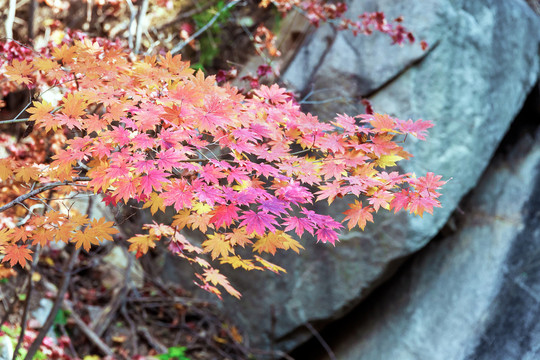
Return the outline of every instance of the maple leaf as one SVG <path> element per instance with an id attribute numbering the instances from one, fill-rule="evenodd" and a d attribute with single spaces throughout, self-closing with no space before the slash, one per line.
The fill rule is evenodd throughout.
<path id="1" fill-rule="evenodd" d="M 32 83 L 32 79 L 28 76 L 33 73 L 33 64 L 26 60 L 20 61 L 15 59 L 10 63 L 12 64 L 5 67 L 5 75 L 15 82 L 19 84 L 23 84 L 27 85 Z"/>
<path id="2" fill-rule="evenodd" d="M 5 254 L 4 259 L 3 257 L 2 262 L 10 261 L 10 266 L 14 266 L 19 263 L 23 269 L 26 265 L 27 261 L 32 260 L 32 256 L 30 254 L 34 252 L 29 249 L 27 245 L 19 246 L 15 244 L 7 245 L 3 251 Z"/>
<path id="3" fill-rule="evenodd" d="M 113 228 L 114 222 L 111 221 L 106 223 L 106 219 L 103 217 L 98 219 L 92 219 L 87 228 L 85 232 L 87 231 L 92 234 L 96 238 L 105 240 L 112 241 L 113 239 L 111 235 L 116 234 L 119 232 L 117 229 Z"/>
<path id="4" fill-rule="evenodd" d="M 401 160 L 404 158 L 398 155 L 381 155 L 375 162 L 375 163 L 378 167 L 385 168 L 388 166 L 396 166 L 396 162 Z"/>
<path id="5" fill-rule="evenodd" d="M 364 230 L 367 221 L 373 222 L 373 217 L 371 213 L 373 210 L 371 206 L 363 207 L 361 201 L 355 200 L 355 204 L 349 204 L 350 209 L 344 212 L 345 215 L 347 215 L 342 222 L 348 221 L 348 227 L 350 231 L 353 227 L 357 225 L 363 230 Z"/>
<path id="6" fill-rule="evenodd" d="M 317 196 L 318 194 L 317 201 L 328 199 L 328 203 L 329 205 L 334 201 L 336 197 L 340 197 L 343 195 L 341 190 L 342 180 L 335 180 L 331 183 L 324 185 L 319 186 L 320 191 L 316 192 Z"/>
<path id="7" fill-rule="evenodd" d="M 58 229 L 53 233 L 56 241 L 61 241 L 67 244 L 73 236 L 73 232 L 72 232 L 75 228 L 76 226 L 70 222 L 66 222 L 58 227 Z"/>
<path id="8" fill-rule="evenodd" d="M 216 233 L 208 235 L 208 239 L 202 243 L 204 253 L 211 253 L 212 260 L 218 257 L 227 257 L 229 253 L 234 254 L 234 250 L 231 246 L 230 243 L 223 234 Z"/>
<path id="9" fill-rule="evenodd" d="M 199 229 L 201 232 L 206 233 L 207 229 L 210 228 L 214 228 L 214 224 L 210 224 L 210 220 L 211 216 L 209 213 L 200 213 L 194 212 L 196 213 L 191 213 L 188 218 L 188 225 L 194 230 Z"/>
<path id="10" fill-rule="evenodd" d="M 238 245 L 242 247 L 245 247 L 245 245 L 252 244 L 252 241 L 251 241 L 249 236 L 246 231 L 246 227 L 239 227 L 241 228 L 236 228 L 232 230 L 232 233 L 226 233 L 226 239 L 230 242 L 231 246 L 235 246 Z"/>
<path id="11" fill-rule="evenodd" d="M 11 242 L 12 239 L 13 229 L 4 228 L 0 230 L 0 249 L 7 244 Z"/>
<path id="12" fill-rule="evenodd" d="M 252 270 L 263 270 L 259 267 L 254 265 L 252 260 L 243 259 L 237 255 L 233 255 L 235 256 L 222 257 L 219 262 L 222 264 L 229 264 L 235 269 L 240 267 L 244 269 L 249 271 Z"/>
<path id="13" fill-rule="evenodd" d="M 4 159 L 0 159 L 0 178 L 2 181 L 6 181 L 13 173 L 12 168 L 13 170 L 13 161 L 10 159 L 6 158 Z"/>
<path id="14" fill-rule="evenodd" d="M 19 241 L 20 240 L 23 242 L 25 242 L 30 234 L 31 234 L 28 230 L 27 228 L 21 227 L 17 227 L 13 229 L 12 236 L 12 241 L 15 242 Z"/>
<path id="15" fill-rule="evenodd" d="M 137 235 L 127 240 L 132 244 L 128 247 L 128 251 L 136 251 L 136 257 L 138 258 L 147 253 L 150 248 L 154 248 L 156 246 L 155 241 L 158 240 L 156 236 L 151 234 L 147 235 Z"/>
<path id="16" fill-rule="evenodd" d="M 267 229 L 274 232 L 276 223 L 275 217 L 265 212 L 256 212 L 251 210 L 245 212 L 244 215 L 240 216 L 240 219 L 244 219 L 239 226 L 246 226 L 246 230 L 249 235 L 254 232 L 262 237 L 265 233 Z"/>
<path id="17" fill-rule="evenodd" d="M 38 244 L 42 246 L 43 247 L 45 246 L 53 239 L 54 233 L 47 229 L 43 228 L 45 227 L 41 227 L 37 229 L 32 233 L 32 245 L 36 245 Z"/>
<path id="18" fill-rule="evenodd" d="M 39 180 L 39 178 L 40 170 L 33 166 L 24 166 L 15 170 L 16 176 L 15 174 L 15 178 L 19 181 L 21 181 L 27 183 L 31 180 Z"/>
<path id="19" fill-rule="evenodd" d="M 34 100 L 33 105 L 34 106 L 27 109 L 27 112 L 30 113 L 29 120 L 37 121 L 38 124 L 43 123 L 49 124 L 47 122 L 52 120 L 52 115 L 49 113 L 54 110 L 54 107 L 49 103 L 45 101 L 39 102 Z M 48 131 L 50 129 L 50 128 L 46 130 Z"/>
<path id="20" fill-rule="evenodd" d="M 82 96 L 77 93 L 73 94 L 69 92 L 63 100 L 63 107 L 61 111 L 67 117 L 76 119 L 85 114 L 85 110 L 88 105 L 86 101 Z"/>
<path id="21" fill-rule="evenodd" d="M 286 273 L 286 270 L 283 268 L 266 260 L 261 257 L 257 255 L 254 256 L 254 257 L 264 268 L 273 272 L 277 274 L 280 272 Z"/>
<path id="22" fill-rule="evenodd" d="M 225 276 L 219 273 L 219 270 L 211 268 L 209 269 L 205 269 L 203 273 L 204 278 L 204 282 L 211 283 L 214 285 L 219 285 L 223 287 L 229 294 L 239 299 L 241 296 L 241 294 L 231 286 L 229 282 Z"/>
<path id="23" fill-rule="evenodd" d="M 289 231 L 294 230 L 297 235 L 301 237 L 304 231 L 308 231 L 312 236 L 314 233 L 314 225 L 313 221 L 312 221 L 307 218 L 300 218 L 292 216 L 284 221 L 283 225 L 287 226 L 284 231 Z"/>
<path id="24" fill-rule="evenodd" d="M 253 246 L 253 250 L 260 253 L 265 252 L 271 253 L 269 254 L 275 255 L 276 249 L 282 249 L 283 247 L 284 234 L 280 231 L 276 231 L 275 233 L 269 233 L 264 236 L 262 236 L 255 242 Z"/>
<path id="25" fill-rule="evenodd" d="M 237 206 L 233 205 L 220 205 L 215 208 L 212 212 L 212 217 L 210 218 L 210 222 L 214 223 L 217 228 L 221 227 L 223 224 L 225 228 L 226 227 L 230 226 L 234 220 L 238 219 L 238 211 L 240 210 Z"/>
<path id="26" fill-rule="evenodd" d="M 165 207 L 163 198 L 159 197 L 158 193 L 153 192 L 150 196 L 150 200 L 146 201 L 144 205 L 143 204 L 143 209 L 149 208 L 150 206 L 150 210 L 153 216 L 158 210 L 160 210 L 164 213 L 166 207 Z"/>
<path id="27" fill-rule="evenodd" d="M 72 63 L 76 57 L 75 56 L 78 50 L 75 46 L 69 46 L 65 44 L 64 43 L 62 47 L 57 47 L 53 48 L 52 55 L 54 59 L 63 61 L 62 62 L 62 63 L 67 64 Z"/>
<path id="28" fill-rule="evenodd" d="M 191 210 L 189 209 L 184 209 L 174 216 L 173 217 L 173 221 L 171 225 L 179 228 L 180 230 L 187 226 L 191 212 Z"/>
<path id="29" fill-rule="evenodd" d="M 174 179 L 171 183 L 166 186 L 164 190 L 160 195 L 164 200 L 164 205 L 168 206 L 174 204 L 174 209 L 178 211 L 184 208 L 188 208 L 192 206 L 193 192 L 192 188 L 185 179 Z"/>
<path id="30" fill-rule="evenodd" d="M 78 249 L 82 247 L 81 246 L 85 249 L 84 250 L 88 252 L 90 249 L 92 245 L 99 245 L 99 241 L 97 237 L 90 231 L 89 232 L 87 228 L 83 231 L 77 231 L 73 236 L 70 241 L 74 243 L 75 243 L 75 247 Z"/>
<path id="31" fill-rule="evenodd" d="M 141 180 L 142 192 L 144 194 L 149 194 L 152 192 L 152 188 L 157 191 L 161 191 L 164 183 L 170 183 L 166 176 L 170 175 L 164 171 L 155 169 L 148 171 L 147 175 L 141 176 Z"/>

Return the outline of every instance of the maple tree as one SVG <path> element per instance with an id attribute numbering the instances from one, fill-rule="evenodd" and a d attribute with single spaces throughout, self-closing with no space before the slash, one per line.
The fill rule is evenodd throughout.
<path id="1" fill-rule="evenodd" d="M 274 255 L 278 249 L 298 251 L 304 248 L 298 240 L 306 233 L 323 243 L 336 244 L 341 229 L 364 228 L 381 208 L 390 211 L 404 210 L 421 216 L 439 206 L 441 176 L 429 173 L 422 177 L 387 169 L 412 156 L 400 144 L 408 135 L 423 140 L 432 123 L 428 121 L 401 120 L 387 115 L 372 113 L 353 116 L 341 114 L 326 122 L 302 111 L 289 92 L 277 85 L 261 85 L 246 94 L 227 84 L 219 86 L 215 78 L 196 71 L 178 55 L 132 56 L 120 43 L 74 34 L 59 45 L 51 43 L 37 52 L 10 41 L 2 46 L 11 49 L 3 59 L 0 76 L 7 92 L 24 87 L 33 94 L 27 121 L 34 127 L 19 141 L 14 136 L 1 135 L 0 142 L 8 151 L 6 157 L 0 160 L 0 254 L 4 254 L 3 262 L 24 267 L 32 258 L 32 247 L 64 242 L 86 250 L 105 241 L 111 241 L 118 232 L 114 223 L 103 218 L 93 219 L 69 207 L 64 199 L 74 194 L 100 194 L 107 205 L 114 206 L 135 202 L 153 214 L 171 209 L 176 213 L 169 222 L 156 222 L 143 225 L 141 233 L 128 239 L 129 250 L 141 256 L 161 242 L 174 254 L 200 267 L 197 277 L 199 286 L 219 296 L 221 287 L 236 298 L 241 295 L 211 263 L 215 261 L 237 268 L 281 272 L 286 270 L 259 256 L 266 253 Z M 404 28 L 387 26 L 384 19 L 375 14 L 365 14 L 360 23 L 344 22 L 343 26 L 369 33 L 369 24 L 389 34 L 396 43 L 414 40 Z M 339 220 L 314 211 L 313 202 L 326 201 L 329 205 L 337 198 L 352 198 L 349 208 Z M 341 17 L 343 8 L 331 6 L 319 7 L 313 5 L 310 11 L 318 19 Z M 190 241 L 183 229 L 202 232 L 207 237 L 200 245 Z M 51 88 L 61 89 L 61 99 L 51 103 L 42 96 Z M 280 7 L 297 3 L 279 1 Z"/>

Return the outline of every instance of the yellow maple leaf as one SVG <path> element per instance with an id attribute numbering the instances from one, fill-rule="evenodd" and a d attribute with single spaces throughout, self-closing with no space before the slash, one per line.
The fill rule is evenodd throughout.
<path id="1" fill-rule="evenodd" d="M 286 273 L 286 270 L 283 268 L 266 260 L 259 256 L 255 255 L 255 259 L 266 269 L 276 273 L 282 272 Z"/>
<path id="2" fill-rule="evenodd" d="M 25 166 L 19 168 L 15 170 L 16 175 L 15 176 L 16 180 L 21 181 L 27 183 L 32 179 L 33 180 L 39 180 L 39 178 L 40 170 L 35 167 L 31 166 Z"/>
<path id="3" fill-rule="evenodd" d="M 208 235 L 208 240 L 204 241 L 202 245 L 204 253 L 210 253 L 213 260 L 220 256 L 227 257 L 229 253 L 234 253 L 234 249 L 231 247 L 230 242 L 226 240 L 225 235 L 217 233 Z"/>
<path id="4" fill-rule="evenodd" d="M 229 256 L 220 258 L 220 263 L 223 264 L 229 264 L 235 269 L 240 267 L 246 270 L 251 270 L 258 269 L 256 270 L 261 270 L 263 269 L 253 264 L 253 260 L 245 259 L 244 259 L 237 255 L 233 255 L 235 256 Z"/>
<path id="5" fill-rule="evenodd" d="M 395 166 L 397 161 L 399 161 L 403 159 L 403 157 L 396 155 L 381 155 L 375 162 L 378 167 L 385 168 L 388 166 Z"/>
<path id="6" fill-rule="evenodd" d="M 115 222 L 106 222 L 106 219 L 102 217 L 98 219 L 92 219 L 88 227 L 85 231 L 87 231 L 96 237 L 96 238 L 111 241 L 114 239 L 110 236 L 119 232 L 117 229 L 113 228 Z"/>
<path id="7" fill-rule="evenodd" d="M 158 210 L 160 210 L 164 213 L 166 207 L 164 204 L 164 199 L 160 197 L 157 193 L 153 192 L 150 196 L 149 200 L 144 203 L 143 209 L 149 208 L 150 206 L 150 210 L 153 216 Z"/>
<path id="8" fill-rule="evenodd" d="M 6 181 L 13 173 L 12 168 L 13 168 L 13 164 L 11 159 L 0 159 L 0 178 L 2 181 Z"/>
<path id="9" fill-rule="evenodd" d="M 261 237 L 257 240 L 253 246 L 253 250 L 259 252 L 259 253 L 266 252 L 270 253 L 274 255 L 277 249 L 285 249 L 284 242 L 290 243 L 288 239 L 294 240 L 288 235 L 281 231 L 277 231 L 273 233 L 271 232 Z"/>
<path id="10" fill-rule="evenodd" d="M 171 225 L 176 227 L 180 230 L 184 228 L 188 223 L 190 214 L 191 214 L 191 210 L 189 209 L 183 209 L 176 214 L 178 215 L 173 216 L 173 221 Z"/>
<path id="11" fill-rule="evenodd" d="M 128 250 L 131 251 L 136 251 L 136 257 L 140 257 L 142 255 L 147 253 L 150 248 L 154 248 L 156 246 L 155 242 L 158 238 L 153 235 L 137 235 L 127 240 L 131 243 Z"/>

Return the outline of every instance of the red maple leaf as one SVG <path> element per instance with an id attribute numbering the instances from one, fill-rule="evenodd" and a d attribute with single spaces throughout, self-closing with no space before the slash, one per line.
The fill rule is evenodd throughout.
<path id="1" fill-rule="evenodd" d="M 210 222 L 214 223 L 217 229 L 223 225 L 226 227 L 231 225 L 234 220 L 238 219 L 238 211 L 240 210 L 237 206 L 230 204 L 232 205 L 219 205 L 211 212 L 212 216 L 210 219 Z"/>

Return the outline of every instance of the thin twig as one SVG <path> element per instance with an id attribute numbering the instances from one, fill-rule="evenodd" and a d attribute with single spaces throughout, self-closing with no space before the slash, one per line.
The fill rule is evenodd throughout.
<path id="1" fill-rule="evenodd" d="M 171 50 L 171 54 L 174 55 L 181 51 L 184 47 L 203 33 L 214 24 L 222 13 L 228 10 L 237 4 L 242 0 L 233 0 L 215 14 L 210 21 L 193 34 L 187 39 L 181 42 L 177 45 Z"/>
<path id="2" fill-rule="evenodd" d="M 114 356 L 114 353 L 110 347 L 105 344 L 97 334 L 78 316 L 70 306 L 65 303 L 62 306 L 64 309 L 70 312 L 70 316 L 74 321 L 79 328 L 89 340 L 101 350 L 105 355 L 110 356 Z"/>
<path id="3" fill-rule="evenodd" d="M 0 121 L 0 125 L 5 124 L 22 123 L 26 122 L 30 119 L 28 118 L 24 118 L 20 119 L 16 119 L 2 120 Z"/>
<path id="4" fill-rule="evenodd" d="M 152 346 L 154 349 L 158 351 L 158 353 L 166 353 L 167 351 L 167 347 L 166 347 L 160 342 L 153 337 L 150 333 L 147 328 L 143 326 L 139 326 L 137 330 L 144 337 L 148 344 Z"/>
<path id="5" fill-rule="evenodd" d="M 199 6 L 190 10 L 183 12 L 178 15 L 173 19 L 155 28 L 155 30 L 159 31 L 164 29 L 167 27 L 172 25 L 181 20 L 185 19 L 190 18 L 194 15 L 201 13 L 207 10 L 212 7 L 215 3 L 209 2 L 203 6 Z"/>
<path id="6" fill-rule="evenodd" d="M 336 359 L 335 355 L 330 347 L 327 343 L 312 325 L 308 322 L 307 321 L 304 325 L 320 343 L 327 353 L 330 359 L 331 360 L 336 360 Z"/>
<path id="7" fill-rule="evenodd" d="M 141 43 L 143 30 L 143 24 L 144 20 L 148 7 L 148 0 L 142 0 L 142 2 L 139 8 L 139 12 L 137 20 L 136 38 L 135 41 L 135 51 L 134 49 L 135 54 L 138 54 L 140 50 Z"/>

